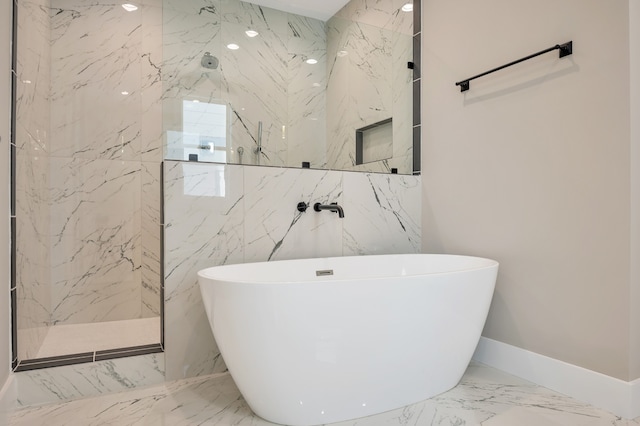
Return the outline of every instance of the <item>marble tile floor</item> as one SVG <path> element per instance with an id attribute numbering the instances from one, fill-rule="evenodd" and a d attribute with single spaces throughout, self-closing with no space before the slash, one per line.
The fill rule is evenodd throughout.
<path id="1" fill-rule="evenodd" d="M 465 426 L 479 425 L 486 426 L 625 426 L 640 425 L 640 417 L 634 420 L 622 419 L 609 413 L 492 368 L 474 362 L 469 367 L 459 385 L 453 389 L 431 399 L 402 408 L 373 416 L 333 424 L 337 426 L 421 426 L 432 425 Z M 0 423 L 13 426 L 102 425 L 175 425 L 264 426 L 273 424 L 253 415 L 228 373 L 181 380 L 146 388 L 72 401 L 0 412 Z"/>
<path id="2" fill-rule="evenodd" d="M 120 348 L 160 343 L 161 329 L 159 317 L 126 320 L 79 324 L 58 325 L 50 327 L 44 340 L 35 358 L 40 358 Z"/>

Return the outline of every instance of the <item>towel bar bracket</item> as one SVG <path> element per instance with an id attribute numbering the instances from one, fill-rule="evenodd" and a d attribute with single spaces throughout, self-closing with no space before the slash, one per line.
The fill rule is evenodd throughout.
<path id="1" fill-rule="evenodd" d="M 570 41 L 559 46 L 559 58 L 563 58 L 564 57 L 572 54 L 572 41 Z"/>

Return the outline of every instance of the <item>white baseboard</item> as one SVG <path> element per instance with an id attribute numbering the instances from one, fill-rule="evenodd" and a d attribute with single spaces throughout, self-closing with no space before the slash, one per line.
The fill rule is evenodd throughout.
<path id="1" fill-rule="evenodd" d="M 640 416 L 640 379 L 628 382 L 558 360 L 532 352 L 482 336 L 472 359 L 505 372 L 574 398 L 628 419 L 633 419 Z"/>

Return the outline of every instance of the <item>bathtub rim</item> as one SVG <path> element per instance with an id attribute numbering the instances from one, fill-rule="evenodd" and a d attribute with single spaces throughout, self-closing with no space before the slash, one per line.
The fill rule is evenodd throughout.
<path id="1" fill-rule="evenodd" d="M 208 281 L 223 281 L 228 283 L 245 284 L 286 284 L 319 283 L 330 283 L 347 282 L 356 280 L 374 280 L 394 278 L 403 278 L 425 276 L 439 276 L 495 268 L 499 268 L 499 262 L 490 258 L 471 255 L 428 253 L 409 253 L 405 254 L 375 254 L 321 257 L 315 258 L 288 259 L 269 261 L 260 261 L 244 263 L 227 264 L 207 267 L 198 271 L 197 276 Z M 392 273 L 370 276 L 351 276 L 345 277 L 333 275 L 329 276 L 315 276 L 310 279 L 273 279 L 267 280 L 261 279 L 257 280 L 238 274 L 231 274 L 240 270 L 253 267 L 263 267 L 267 264 L 271 267 L 288 263 L 301 264 L 305 262 L 321 262 L 344 261 L 351 258 L 394 258 L 407 257 L 414 258 L 419 257 L 442 258 L 477 262 L 476 266 L 455 268 L 443 271 L 425 271 L 404 274 Z M 318 271 L 326 268 L 318 267 Z M 214 276 L 213 271 L 219 273 Z"/>

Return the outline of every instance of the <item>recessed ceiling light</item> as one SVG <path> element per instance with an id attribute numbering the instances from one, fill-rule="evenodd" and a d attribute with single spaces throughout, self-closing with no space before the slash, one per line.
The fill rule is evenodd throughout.
<path id="1" fill-rule="evenodd" d="M 234 43 L 231 43 L 227 45 L 227 48 L 231 50 L 238 50 L 240 48 L 239 45 L 238 45 Z"/>
<path id="2" fill-rule="evenodd" d="M 257 31 L 253 30 L 248 30 L 244 32 L 248 37 L 252 38 L 257 36 L 260 34 Z"/>
<path id="3" fill-rule="evenodd" d="M 407 3 L 402 6 L 401 10 L 405 12 L 409 12 L 413 11 L 413 4 L 411 3 Z"/>
<path id="4" fill-rule="evenodd" d="M 121 94 L 124 95 L 129 95 L 129 92 L 127 91 L 122 91 Z"/>
<path id="5" fill-rule="evenodd" d="M 313 65 L 318 63 L 318 61 L 316 59 L 310 58 L 306 60 L 306 63 L 309 64 Z"/>
<path id="6" fill-rule="evenodd" d="M 138 8 L 137 6 L 133 4 L 125 3 L 126 4 L 122 4 L 122 6 L 126 11 L 131 12 L 137 10 Z"/>

